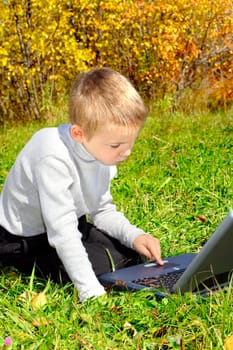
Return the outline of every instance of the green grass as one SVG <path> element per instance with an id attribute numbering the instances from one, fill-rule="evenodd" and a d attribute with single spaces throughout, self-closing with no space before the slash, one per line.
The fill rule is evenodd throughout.
<path id="1" fill-rule="evenodd" d="M 88 349 L 134 349 L 138 350 L 171 349 L 224 349 L 224 340 L 233 333 L 233 321 L 232 317 L 233 297 L 232 286 L 207 298 L 198 299 L 188 294 L 184 296 L 175 295 L 157 302 L 151 292 L 109 292 L 109 297 L 105 300 L 92 300 L 80 305 L 77 293 L 72 285 L 61 286 L 48 281 L 42 281 L 32 276 L 28 278 L 9 273 L 0 275 L 0 338 L 12 336 L 14 349 L 36 350 L 53 349 L 59 350 Z M 119 167 L 118 176 L 114 181 L 112 187 L 113 196 L 117 205 L 133 223 L 160 238 L 163 256 L 188 252 L 197 252 L 231 208 L 233 208 L 232 150 L 233 146 L 233 111 L 204 115 L 186 116 L 181 114 L 159 113 L 155 109 L 152 113 L 139 137 L 130 158 Z M 32 134 L 42 126 L 35 123 L 27 125 L 1 129 L 1 143 L 2 147 L 0 180 L 1 186 L 17 154 Z M 30 297 L 33 292 L 43 292 L 47 295 L 47 302 L 43 307 L 33 310 Z M 19 296 L 28 291 L 28 300 L 23 300 Z"/>

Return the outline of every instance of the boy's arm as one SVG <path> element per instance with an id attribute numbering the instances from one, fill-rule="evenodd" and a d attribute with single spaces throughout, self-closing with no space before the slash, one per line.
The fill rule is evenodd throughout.
<path id="1" fill-rule="evenodd" d="M 149 259 L 153 259 L 157 261 L 160 265 L 163 265 L 163 262 L 161 258 L 161 254 L 160 243 L 158 239 L 145 232 L 141 229 L 131 224 L 125 216 L 121 212 L 117 211 L 115 206 L 109 204 L 106 208 L 106 210 L 102 210 L 94 215 L 91 219 L 98 228 L 103 230 L 113 237 L 119 240 L 123 244 L 127 246 L 136 250 L 139 254 L 143 255 Z"/>
<path id="2" fill-rule="evenodd" d="M 161 257 L 160 244 L 158 239 L 145 232 L 141 229 L 131 224 L 127 218 L 121 212 L 117 211 L 116 206 L 112 204 L 112 199 L 109 190 L 102 198 L 100 205 L 99 210 L 91 215 L 90 217 L 94 224 L 94 225 L 108 233 L 109 235 L 114 237 L 119 240 L 123 244 L 134 249 L 139 253 L 145 256 L 150 259 L 155 259 L 159 264 L 163 264 Z"/>
<path id="3" fill-rule="evenodd" d="M 48 158 L 39 163 L 36 170 L 36 177 L 38 192 L 40 199 L 42 215 L 46 228 L 50 245 L 55 248 L 69 276 L 79 291 L 81 302 L 90 297 L 100 296 L 106 292 L 103 287 L 99 282 L 93 270 L 86 251 L 81 240 L 81 234 L 78 230 L 78 222 L 76 210 L 70 190 L 73 180 L 68 168 L 59 160 L 51 160 Z"/>
<path id="4" fill-rule="evenodd" d="M 110 183 L 109 188 L 102 197 L 97 211 L 90 214 L 90 217 L 93 222 L 98 228 L 103 230 L 120 241 L 123 244 L 131 248 L 135 249 L 138 253 L 143 255 L 150 259 L 155 259 L 159 264 L 163 264 L 161 257 L 160 243 L 158 239 L 145 232 L 141 229 L 131 224 L 127 218 L 121 212 L 117 211 L 116 206 L 112 202 L 112 197 L 110 191 Z M 110 168 L 110 182 L 116 175 L 117 170 L 114 166 Z"/>
<path id="5" fill-rule="evenodd" d="M 102 201 L 99 209 L 95 212 L 90 214 L 90 218 L 94 225 L 100 229 L 104 231 L 111 236 L 119 240 L 123 244 L 128 247 L 132 248 L 134 240 L 140 235 L 144 233 L 142 229 L 137 228 L 136 226 L 131 224 L 127 218 L 121 212 L 117 210 L 115 205 L 111 203 L 111 197 L 108 197 L 108 201 Z"/>

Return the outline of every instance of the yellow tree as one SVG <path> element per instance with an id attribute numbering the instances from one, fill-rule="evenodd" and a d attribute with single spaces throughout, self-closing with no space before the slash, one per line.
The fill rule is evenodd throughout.
<path id="1" fill-rule="evenodd" d="M 59 92 L 65 94 L 68 80 L 73 78 L 75 74 L 81 70 L 86 68 L 88 62 L 92 61 L 92 55 L 90 50 L 80 48 L 74 36 L 74 32 L 69 22 L 71 15 L 68 7 L 64 1 L 26 0 L 21 1 L 17 0 L 10 0 L 1 3 L 1 19 L 0 23 L 1 43 L 0 55 L 2 95 L 1 98 L 1 115 L 9 115 L 9 111 L 12 111 L 14 119 L 23 115 L 27 116 L 31 119 L 35 118 L 39 118 L 41 109 L 45 105 L 48 100 L 52 100 L 54 94 Z"/>
<path id="2" fill-rule="evenodd" d="M 91 0 L 49 0 L 5 0 L 0 3 L 0 57 L 1 95 L 0 110 L 1 120 L 10 116 L 15 119 L 28 117 L 31 119 L 40 117 L 42 111 L 48 103 L 61 94 L 65 94 L 76 74 L 83 70 L 93 66 L 111 66 L 129 77 L 138 89 L 148 98 L 160 98 L 169 93 L 176 93 L 178 100 L 182 100 L 187 91 L 202 91 L 202 95 L 226 105 L 228 101 L 232 101 L 233 81 L 232 53 L 233 49 L 233 16 L 231 0 L 216 1 L 212 0 L 161 0 Z"/>

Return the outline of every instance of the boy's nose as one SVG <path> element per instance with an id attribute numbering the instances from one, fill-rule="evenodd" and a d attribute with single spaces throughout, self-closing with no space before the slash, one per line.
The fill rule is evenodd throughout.
<path id="1" fill-rule="evenodd" d="M 122 152 L 122 156 L 127 157 L 131 154 L 131 149 L 127 149 L 126 151 Z"/>

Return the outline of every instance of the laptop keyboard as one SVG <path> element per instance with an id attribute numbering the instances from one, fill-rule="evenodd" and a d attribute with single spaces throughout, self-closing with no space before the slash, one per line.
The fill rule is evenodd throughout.
<path id="1" fill-rule="evenodd" d="M 169 292 L 171 293 L 173 292 L 173 288 L 175 284 L 179 279 L 183 273 L 184 271 L 179 270 L 179 271 L 167 273 L 167 274 L 157 276 L 153 277 L 147 277 L 140 279 L 134 280 L 133 282 L 137 284 L 144 285 L 142 286 L 158 289 L 164 289 Z"/>

